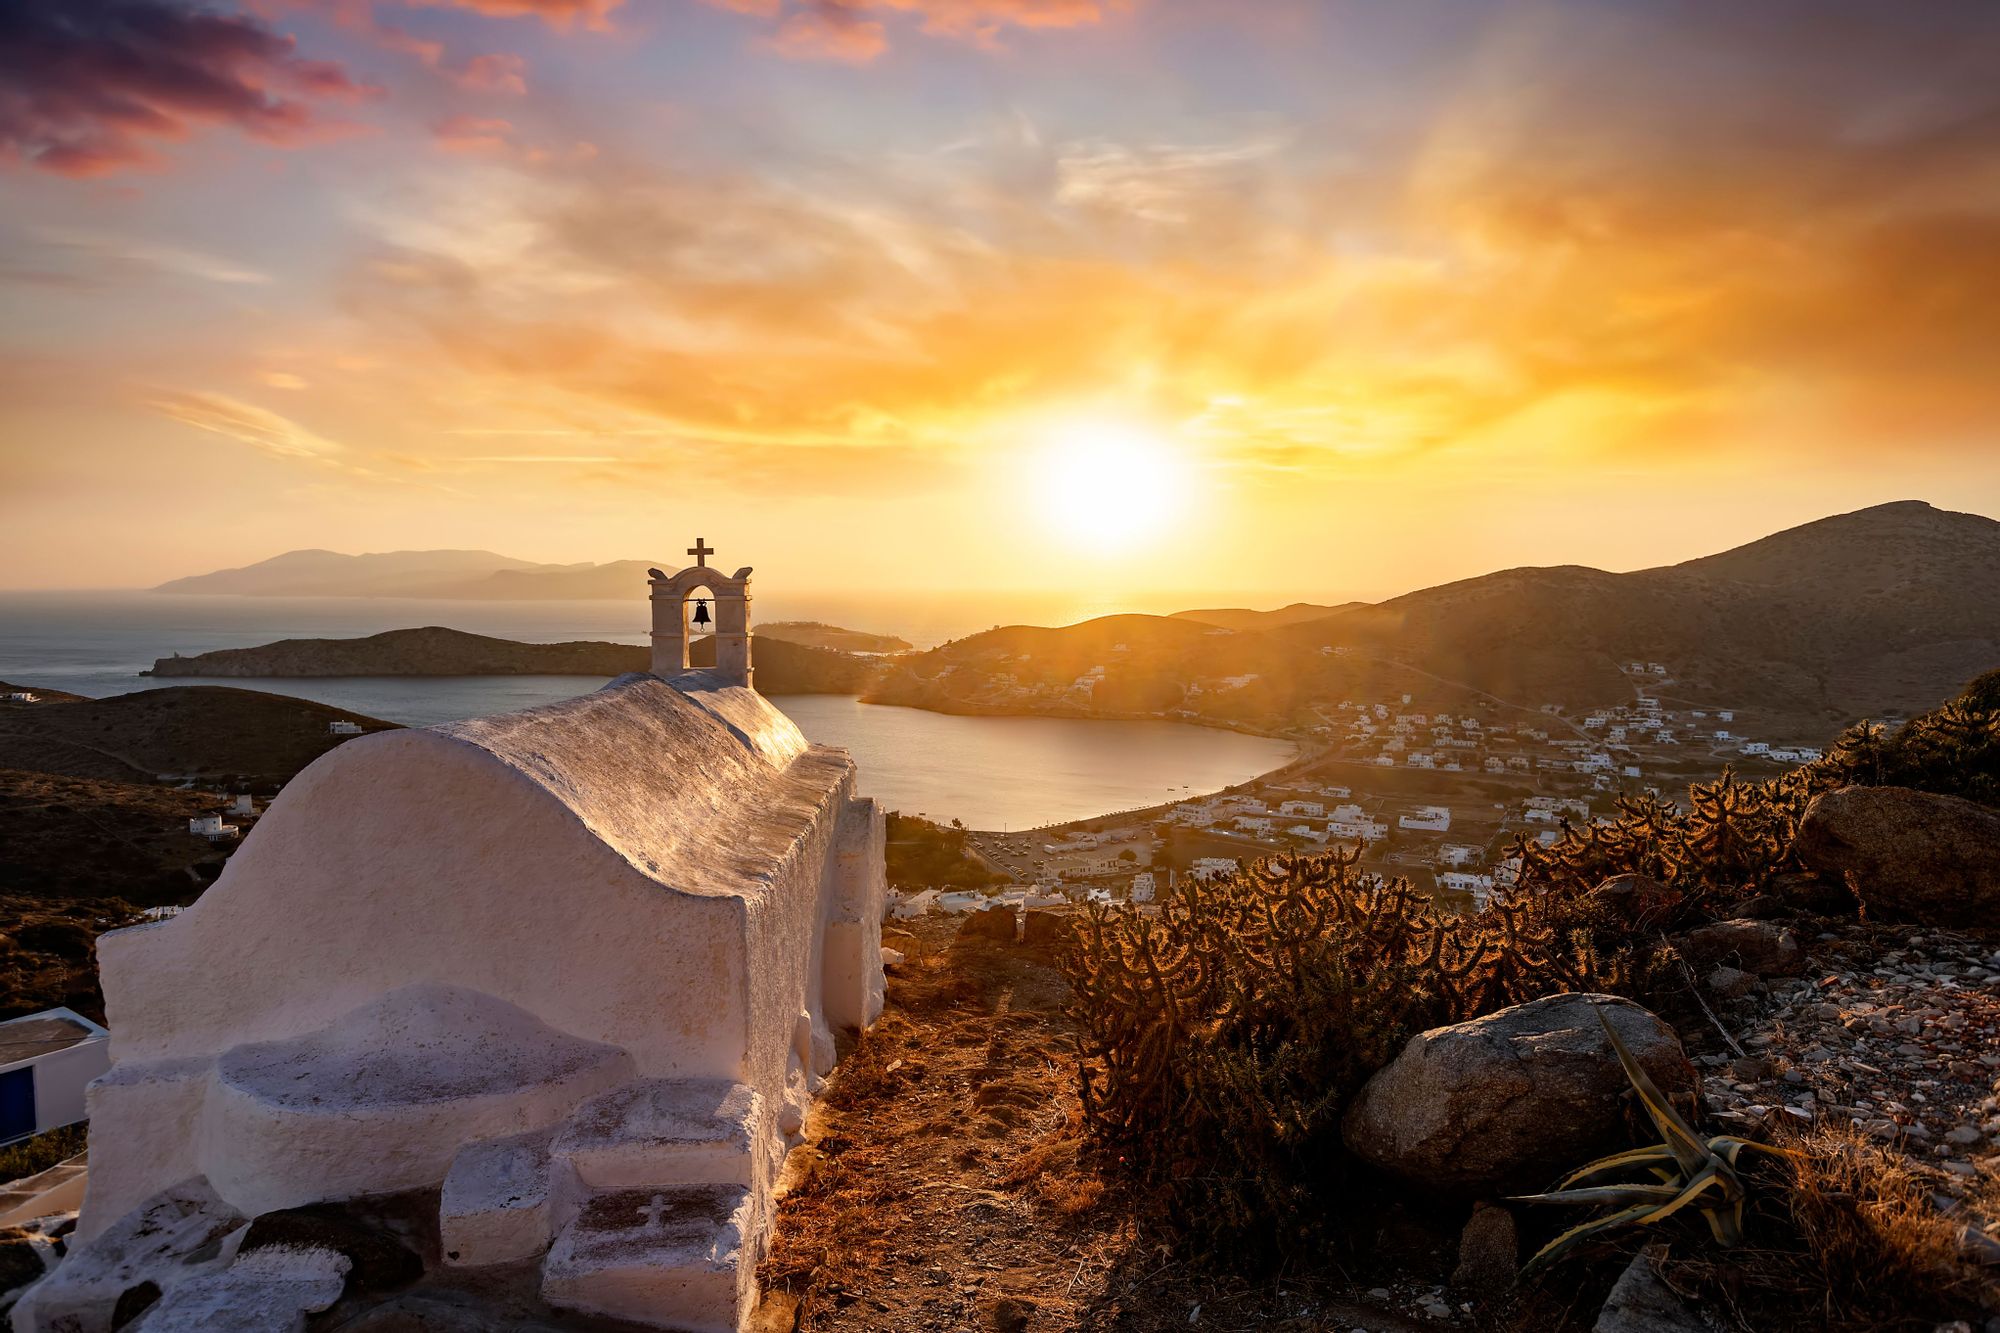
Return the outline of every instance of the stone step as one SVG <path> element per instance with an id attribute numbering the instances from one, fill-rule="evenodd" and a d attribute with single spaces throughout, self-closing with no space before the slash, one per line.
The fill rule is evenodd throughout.
<path id="1" fill-rule="evenodd" d="M 752 1192 L 745 1186 L 715 1184 L 662 1189 L 612 1189 L 590 1195 L 559 1234 L 542 1267 L 542 1295 L 550 1305 L 692 1333 L 736 1333 L 755 1301 L 755 1264 L 743 1252 L 753 1209 Z"/>
<path id="2" fill-rule="evenodd" d="M 636 1082 L 599 1095 L 580 1105 L 558 1132 L 549 1150 L 557 1163 L 567 1165 L 582 1184 L 592 1189 L 701 1185 L 747 1186 L 753 1183 L 753 1150 L 769 1132 L 763 1099 L 748 1086 L 728 1079 L 658 1079 Z"/>
<path id="3" fill-rule="evenodd" d="M 550 1152 L 554 1127 L 525 1134 L 467 1144 L 455 1155 L 441 1192 L 439 1217 L 441 1248 L 448 1266 L 471 1267 L 513 1262 L 541 1255 L 562 1220 L 558 1210 L 570 1204 L 576 1191 L 573 1173 L 566 1166 L 556 1171 Z"/>

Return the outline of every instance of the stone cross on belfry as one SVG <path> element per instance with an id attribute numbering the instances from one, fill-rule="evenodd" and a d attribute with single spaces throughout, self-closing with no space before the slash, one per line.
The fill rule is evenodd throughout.
<path id="1" fill-rule="evenodd" d="M 697 562 L 672 574 L 653 568 L 649 585 L 653 619 L 651 669 L 656 676 L 671 677 L 690 669 L 692 640 L 710 624 L 705 613 L 698 623 L 689 621 L 690 602 L 700 605 L 711 599 L 714 605 L 713 638 L 714 665 L 707 669 L 731 685 L 753 689 L 750 578 L 753 570 L 746 566 L 729 575 L 706 565 L 706 557 L 716 551 L 700 537 L 686 552 Z"/>

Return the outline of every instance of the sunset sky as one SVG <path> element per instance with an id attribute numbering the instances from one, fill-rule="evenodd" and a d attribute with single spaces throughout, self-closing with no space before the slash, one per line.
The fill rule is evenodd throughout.
<path id="1" fill-rule="evenodd" d="M 543 561 L 676 558 L 696 533 L 787 588 L 1024 589 L 1081 582 L 1137 605 L 1210 591 L 1251 602 L 1381 595 L 1523 562 L 1636 567 L 1694 556 L 1825 514 L 1904 497 L 2000 516 L 2000 4 L 1911 0 L 1491 0 L 256 0 L 0 0 L 0 587 L 135 586 L 313 545 L 346 551 L 476 546 Z"/>

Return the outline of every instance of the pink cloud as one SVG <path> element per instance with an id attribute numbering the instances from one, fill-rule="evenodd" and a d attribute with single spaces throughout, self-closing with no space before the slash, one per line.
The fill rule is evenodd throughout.
<path id="1" fill-rule="evenodd" d="M 352 128 L 322 116 L 317 102 L 349 103 L 380 92 L 355 80 L 337 63 L 301 58 L 293 40 L 249 16 L 213 13 L 173 0 L 108 0 L 91 4 L 41 3 L 0 6 L 0 157 L 69 176 L 92 176 L 159 162 L 156 145 L 187 139 L 202 128 L 229 126 L 258 141 L 287 147 Z"/>
<path id="2" fill-rule="evenodd" d="M 969 40 L 994 49 L 1006 28 L 1064 28 L 1097 24 L 1115 12 L 1129 9 L 1136 0 L 705 0 L 713 7 L 779 21 L 762 45 L 787 58 L 867 63 L 888 48 L 888 27 L 878 16 L 909 15 L 926 34 Z"/>

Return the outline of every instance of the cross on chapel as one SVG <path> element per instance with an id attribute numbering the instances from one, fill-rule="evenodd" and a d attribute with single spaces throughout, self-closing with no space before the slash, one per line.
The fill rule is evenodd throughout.
<path id="1" fill-rule="evenodd" d="M 715 549 L 706 546 L 705 539 L 698 537 L 695 546 L 687 549 L 686 554 L 697 557 L 697 567 L 705 567 L 705 555 L 715 553 Z"/>

